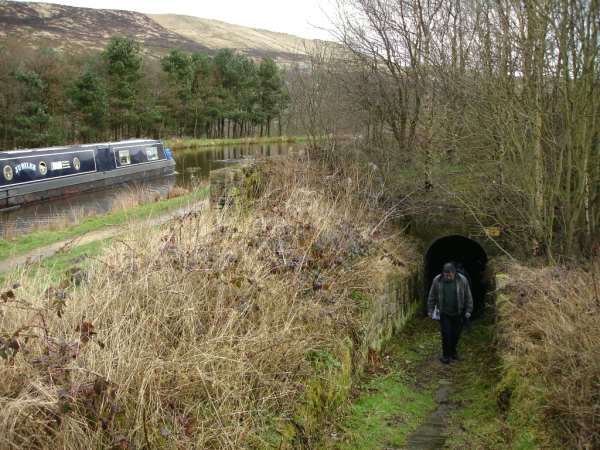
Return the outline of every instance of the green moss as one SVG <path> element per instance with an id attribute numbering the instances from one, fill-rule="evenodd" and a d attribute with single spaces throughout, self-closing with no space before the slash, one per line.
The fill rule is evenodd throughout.
<path id="1" fill-rule="evenodd" d="M 307 383 L 303 398 L 295 415 L 295 422 L 305 434 L 311 435 L 347 397 L 351 386 L 352 362 L 352 342 L 348 338 L 337 344 L 333 354 L 327 351 L 312 352 L 309 356 L 314 367 L 314 374 Z"/>
<path id="2" fill-rule="evenodd" d="M 524 374 L 518 371 L 518 364 L 504 377 L 495 347 L 495 326 L 492 314 L 488 313 L 485 318 L 477 321 L 463 333 L 459 350 L 463 358 L 461 362 L 444 368 L 437 360 L 440 344 L 438 325 L 432 321 L 421 318 L 412 319 L 399 334 L 384 347 L 385 360 L 375 373 L 361 385 L 343 420 L 337 425 L 335 438 L 328 438 L 320 448 L 344 450 L 359 449 L 402 448 L 408 435 L 415 430 L 435 407 L 434 394 L 439 388 L 439 379 L 448 379 L 450 394 L 450 410 L 448 418 L 448 438 L 444 447 L 455 449 L 531 449 L 543 447 L 536 431 L 536 414 L 540 403 L 530 402 L 538 384 L 534 381 L 524 390 Z M 503 396 L 507 398 L 505 408 L 500 407 Z"/>
<path id="3" fill-rule="evenodd" d="M 250 436 L 247 442 L 249 448 L 258 450 L 273 449 L 281 449 L 290 448 L 291 444 L 297 436 L 298 431 L 293 422 L 287 420 L 271 418 L 270 423 L 266 430 L 258 434 Z"/>
<path id="4" fill-rule="evenodd" d="M 504 431 L 506 425 L 497 397 L 497 384 L 500 378 L 499 363 L 494 342 L 494 324 L 490 313 L 488 316 L 474 323 L 463 335 L 460 352 L 463 356 L 462 364 L 456 365 L 455 383 L 455 390 L 451 399 L 458 407 L 451 412 L 449 423 L 449 436 L 447 446 L 454 449 L 475 448 L 488 448 L 499 449 L 510 448 L 510 440 Z"/>
<path id="5" fill-rule="evenodd" d="M 544 402 L 543 396 L 544 388 L 542 380 L 533 374 L 527 374 L 522 371 L 526 364 L 522 361 L 517 360 L 511 361 L 504 360 L 503 365 L 503 375 L 495 390 L 498 403 L 505 413 L 507 424 L 513 436 L 514 448 L 525 449 L 534 449 L 542 447 L 544 442 L 548 443 L 548 439 L 544 439 L 542 411 Z"/>
<path id="6" fill-rule="evenodd" d="M 338 425 L 340 438 L 327 438 L 321 448 L 344 450 L 355 449 L 374 449 L 402 447 L 406 442 L 407 436 L 419 426 L 427 415 L 435 408 L 434 392 L 435 384 L 432 380 L 425 385 L 417 385 L 415 376 L 411 369 L 424 363 L 433 350 L 438 345 L 436 332 L 430 328 L 422 328 L 423 322 L 417 319 L 409 322 L 403 332 L 396 336 L 384 347 L 383 352 L 387 357 L 386 369 L 383 374 L 369 378 L 359 385 L 356 397 L 346 411 L 345 417 Z"/>
<path id="7" fill-rule="evenodd" d="M 313 374 L 306 382 L 304 392 L 291 418 L 279 418 L 271 420 L 272 424 L 260 438 L 255 437 L 252 444 L 253 448 L 289 449 L 306 448 L 311 448 L 311 440 L 318 436 L 318 432 L 347 398 L 350 391 L 352 379 L 352 343 L 350 339 L 346 338 L 336 344 L 333 351 L 323 350 L 310 352 L 307 356 L 313 367 Z"/>
<path id="8" fill-rule="evenodd" d="M 353 290 L 350 295 L 351 299 L 362 309 L 366 309 L 365 310 L 369 308 L 371 304 L 371 302 L 368 296 L 361 291 L 355 290 Z"/>
<path id="9" fill-rule="evenodd" d="M 348 418 L 343 422 L 342 427 L 346 435 L 344 442 L 330 442 L 327 447 L 342 449 L 379 449 L 389 447 L 400 447 L 404 445 L 407 437 L 435 407 L 435 401 L 431 390 L 418 390 L 411 386 L 410 379 L 401 372 L 394 372 L 382 377 L 374 379 L 361 388 L 362 393 L 351 406 Z"/>
<path id="10" fill-rule="evenodd" d="M 258 170 L 254 167 L 247 168 L 242 169 L 244 177 L 243 188 L 245 199 L 247 201 L 252 201 L 258 198 L 261 192 L 262 186 L 262 181 Z"/>
<path id="11" fill-rule="evenodd" d="M 342 365 L 340 361 L 333 355 L 329 351 L 325 350 L 313 350 L 307 355 L 307 359 L 311 362 L 313 366 L 316 371 L 320 372 L 327 369 L 334 368 L 340 368 Z"/>

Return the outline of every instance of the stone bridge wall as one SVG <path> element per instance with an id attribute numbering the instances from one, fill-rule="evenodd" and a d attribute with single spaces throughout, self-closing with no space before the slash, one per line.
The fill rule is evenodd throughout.
<path id="1" fill-rule="evenodd" d="M 338 343 L 333 355 L 337 364 L 325 368 L 308 380 L 302 401 L 297 405 L 293 417 L 281 420 L 277 428 L 279 437 L 271 443 L 271 449 L 309 449 L 317 445 L 321 430 L 337 411 L 340 406 L 348 400 L 353 382 L 361 376 L 371 354 L 378 354 L 385 343 L 404 326 L 417 310 L 421 271 L 419 266 L 415 264 L 408 269 L 399 267 L 386 260 L 372 262 L 379 265 L 379 278 L 372 280 L 377 293 L 369 298 L 356 297 L 355 301 L 364 302 L 364 327 L 360 334 L 352 339 L 348 337 Z"/>
<path id="2" fill-rule="evenodd" d="M 209 175 L 210 191 L 210 205 L 214 208 L 222 208 L 226 206 L 238 206 L 247 201 L 255 198 L 259 195 L 260 187 L 260 177 L 257 163 L 253 161 L 233 166 L 211 171 Z"/>

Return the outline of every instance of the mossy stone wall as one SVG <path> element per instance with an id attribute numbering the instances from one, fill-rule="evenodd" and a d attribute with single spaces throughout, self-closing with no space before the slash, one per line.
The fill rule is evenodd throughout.
<path id="1" fill-rule="evenodd" d="M 259 170 L 256 162 L 249 162 L 241 164 L 211 171 L 209 175 L 210 191 L 210 205 L 214 208 L 222 208 L 228 206 L 240 206 L 259 196 L 261 187 Z"/>
<path id="2" fill-rule="evenodd" d="M 362 374 L 370 352 L 380 352 L 385 342 L 401 329 L 417 310 L 420 278 L 420 272 L 417 265 L 408 269 L 398 267 L 387 261 L 377 261 L 379 277 L 373 280 L 375 295 L 367 296 L 360 294 L 355 300 L 364 303 L 363 320 L 364 326 L 357 336 L 342 338 L 330 355 L 322 358 L 322 363 L 316 364 L 314 374 L 307 382 L 303 397 L 295 409 L 294 417 L 278 420 L 276 437 L 272 435 L 269 444 L 271 448 L 286 449 L 314 448 L 320 438 L 320 432 L 325 424 L 349 397 L 353 382 Z"/>

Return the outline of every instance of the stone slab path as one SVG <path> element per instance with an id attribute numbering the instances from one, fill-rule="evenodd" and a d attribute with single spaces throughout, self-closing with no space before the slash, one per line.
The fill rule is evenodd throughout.
<path id="1" fill-rule="evenodd" d="M 450 402 L 451 382 L 447 380 L 440 380 L 440 387 L 436 390 L 435 399 L 437 404 L 437 408 L 425 418 L 424 422 L 411 434 L 407 438 L 406 445 L 406 449 L 423 450 L 429 450 L 442 449 L 448 436 L 447 429 L 448 416 L 454 405 Z"/>

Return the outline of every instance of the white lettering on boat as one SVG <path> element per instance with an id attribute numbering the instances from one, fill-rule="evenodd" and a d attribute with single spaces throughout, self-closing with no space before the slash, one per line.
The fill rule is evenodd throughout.
<path id="1" fill-rule="evenodd" d="M 20 163 L 14 167 L 14 174 L 18 176 L 21 172 L 25 170 L 29 170 L 35 172 L 36 172 L 36 168 L 37 170 L 36 164 L 29 162 L 24 162 Z"/>

